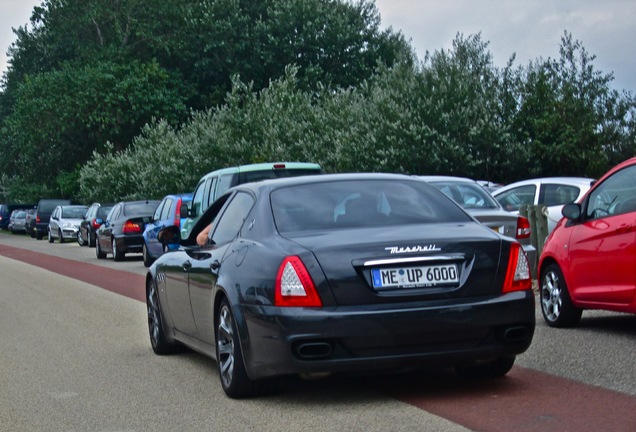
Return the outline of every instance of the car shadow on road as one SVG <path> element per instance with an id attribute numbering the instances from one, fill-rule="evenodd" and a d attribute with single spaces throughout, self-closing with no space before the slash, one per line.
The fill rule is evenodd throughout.
<path id="1" fill-rule="evenodd" d="M 611 333 L 617 335 L 632 336 L 636 336 L 636 315 L 632 314 L 611 312 L 604 313 L 601 315 L 596 315 L 590 316 L 588 312 L 585 311 L 581 320 L 576 328 L 602 334 Z"/>

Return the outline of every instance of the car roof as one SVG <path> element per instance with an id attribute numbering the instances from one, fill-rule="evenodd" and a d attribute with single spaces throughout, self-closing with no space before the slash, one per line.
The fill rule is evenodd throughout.
<path id="1" fill-rule="evenodd" d="M 458 182 L 478 184 L 475 180 L 465 177 L 452 176 L 436 175 L 426 175 L 422 176 L 415 176 L 428 182 L 449 182 L 447 181 Z"/>
<path id="2" fill-rule="evenodd" d="M 202 178 L 208 178 L 206 177 L 225 174 L 245 172 L 256 171 L 280 169 L 311 169 L 320 170 L 321 166 L 315 163 L 297 162 L 274 162 L 270 163 L 262 163 L 241 165 L 232 167 L 223 168 L 208 173 Z"/>
<path id="3" fill-rule="evenodd" d="M 402 174 L 382 173 L 338 173 L 336 174 L 325 174 L 318 176 L 302 176 L 281 178 L 264 180 L 259 182 L 247 183 L 235 186 L 229 190 L 240 189 L 249 189 L 254 191 L 258 191 L 267 189 L 272 190 L 290 186 L 310 184 L 325 183 L 337 181 L 368 180 L 391 180 L 412 181 L 425 183 L 409 175 Z"/>
<path id="4" fill-rule="evenodd" d="M 590 187 L 591 183 L 596 180 L 591 178 L 579 177 L 545 177 L 541 178 L 538 178 L 523 180 L 506 185 L 492 192 L 494 196 L 501 194 L 501 193 L 516 187 L 527 185 L 552 183 L 556 184 L 571 185 Z"/>

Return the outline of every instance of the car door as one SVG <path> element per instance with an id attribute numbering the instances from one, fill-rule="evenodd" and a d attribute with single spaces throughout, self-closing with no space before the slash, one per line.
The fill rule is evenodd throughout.
<path id="1" fill-rule="evenodd" d="M 122 204 L 117 204 L 109 213 L 105 221 L 98 230 L 98 237 L 99 245 L 102 251 L 107 252 L 112 252 L 111 236 L 113 231 L 114 223 L 120 216 L 122 209 Z"/>
<path id="2" fill-rule="evenodd" d="M 215 221 L 209 236 L 209 245 L 191 253 L 189 290 L 194 319 L 199 331 L 200 338 L 207 343 L 214 344 L 214 297 L 218 283 L 222 286 L 224 272 L 231 272 L 235 262 L 232 258 L 234 250 L 234 242 L 254 203 L 254 198 L 246 192 L 238 192 L 232 196 L 220 215 Z"/>
<path id="3" fill-rule="evenodd" d="M 548 232 L 551 232 L 562 217 L 562 213 L 561 212 L 564 204 L 567 204 L 575 201 L 579 195 L 580 191 L 580 187 L 572 185 L 557 183 L 547 182 L 541 184 L 537 203 L 541 205 L 545 205 L 547 209 L 548 228 Z"/>
<path id="4" fill-rule="evenodd" d="M 173 201 L 169 198 L 164 198 L 153 214 L 151 223 L 147 224 L 145 229 L 146 245 L 151 255 L 155 257 L 160 255 L 163 251 L 163 247 L 158 240 L 158 231 L 166 225 L 161 222 L 170 209 L 170 203 Z"/>
<path id="5" fill-rule="evenodd" d="M 193 271 L 197 274 L 199 267 L 204 266 L 206 262 L 211 262 L 213 247 L 187 246 L 176 252 L 167 254 L 162 269 L 165 275 L 166 297 L 175 330 L 194 338 L 208 340 L 198 329 L 194 319 L 189 283 Z M 213 220 L 223 207 L 225 199 L 214 204 L 205 217 L 209 216 Z M 195 285 L 198 279 L 195 275 Z"/>
<path id="6" fill-rule="evenodd" d="M 61 213 L 61 209 L 60 207 L 56 207 L 52 213 L 49 222 L 49 228 L 51 237 L 57 238 L 59 226 L 59 221 Z"/>
<path id="7" fill-rule="evenodd" d="M 611 304 L 628 304 L 633 301 L 636 290 L 636 187 L 636 164 L 616 172 L 592 190 L 584 203 L 584 221 L 573 227 L 569 244 L 564 246 L 569 248 L 571 267 L 570 288 L 577 300 L 585 302 Z"/>
<path id="8" fill-rule="evenodd" d="M 536 195 L 537 186 L 533 184 L 526 184 L 528 185 L 523 185 L 498 194 L 495 198 L 506 211 L 518 213 L 521 206 L 525 204 L 530 205 L 536 204 L 537 194 Z"/>

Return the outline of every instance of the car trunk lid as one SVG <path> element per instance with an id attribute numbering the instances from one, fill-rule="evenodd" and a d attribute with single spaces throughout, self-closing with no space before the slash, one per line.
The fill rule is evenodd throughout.
<path id="1" fill-rule="evenodd" d="M 508 254 L 501 237 L 476 222 L 457 224 L 405 225 L 388 228 L 366 228 L 288 235 L 290 239 L 310 250 L 316 259 L 338 305 L 352 305 L 465 297 L 495 295 L 501 292 L 506 266 L 499 266 L 503 256 Z"/>

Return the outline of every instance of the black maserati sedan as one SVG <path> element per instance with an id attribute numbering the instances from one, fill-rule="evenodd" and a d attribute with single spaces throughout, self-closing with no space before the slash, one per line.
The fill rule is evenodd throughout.
<path id="1" fill-rule="evenodd" d="M 512 367 L 516 357 L 530 346 L 535 329 L 535 304 L 527 258 L 519 243 L 478 223 L 453 201 L 431 185 L 411 177 L 395 174 L 328 174 L 249 183 L 230 189 L 207 210 L 186 239 L 181 239 L 177 227 L 167 227 L 159 233 L 167 251 L 150 267 L 146 281 L 148 323 L 151 345 L 156 354 L 169 354 L 184 345 L 215 359 L 222 387 L 228 397 L 239 398 L 255 395 L 277 378 L 286 375 L 317 376 L 336 372 L 390 370 L 429 366 L 454 367 L 461 375 L 487 377 L 505 375 Z"/>

